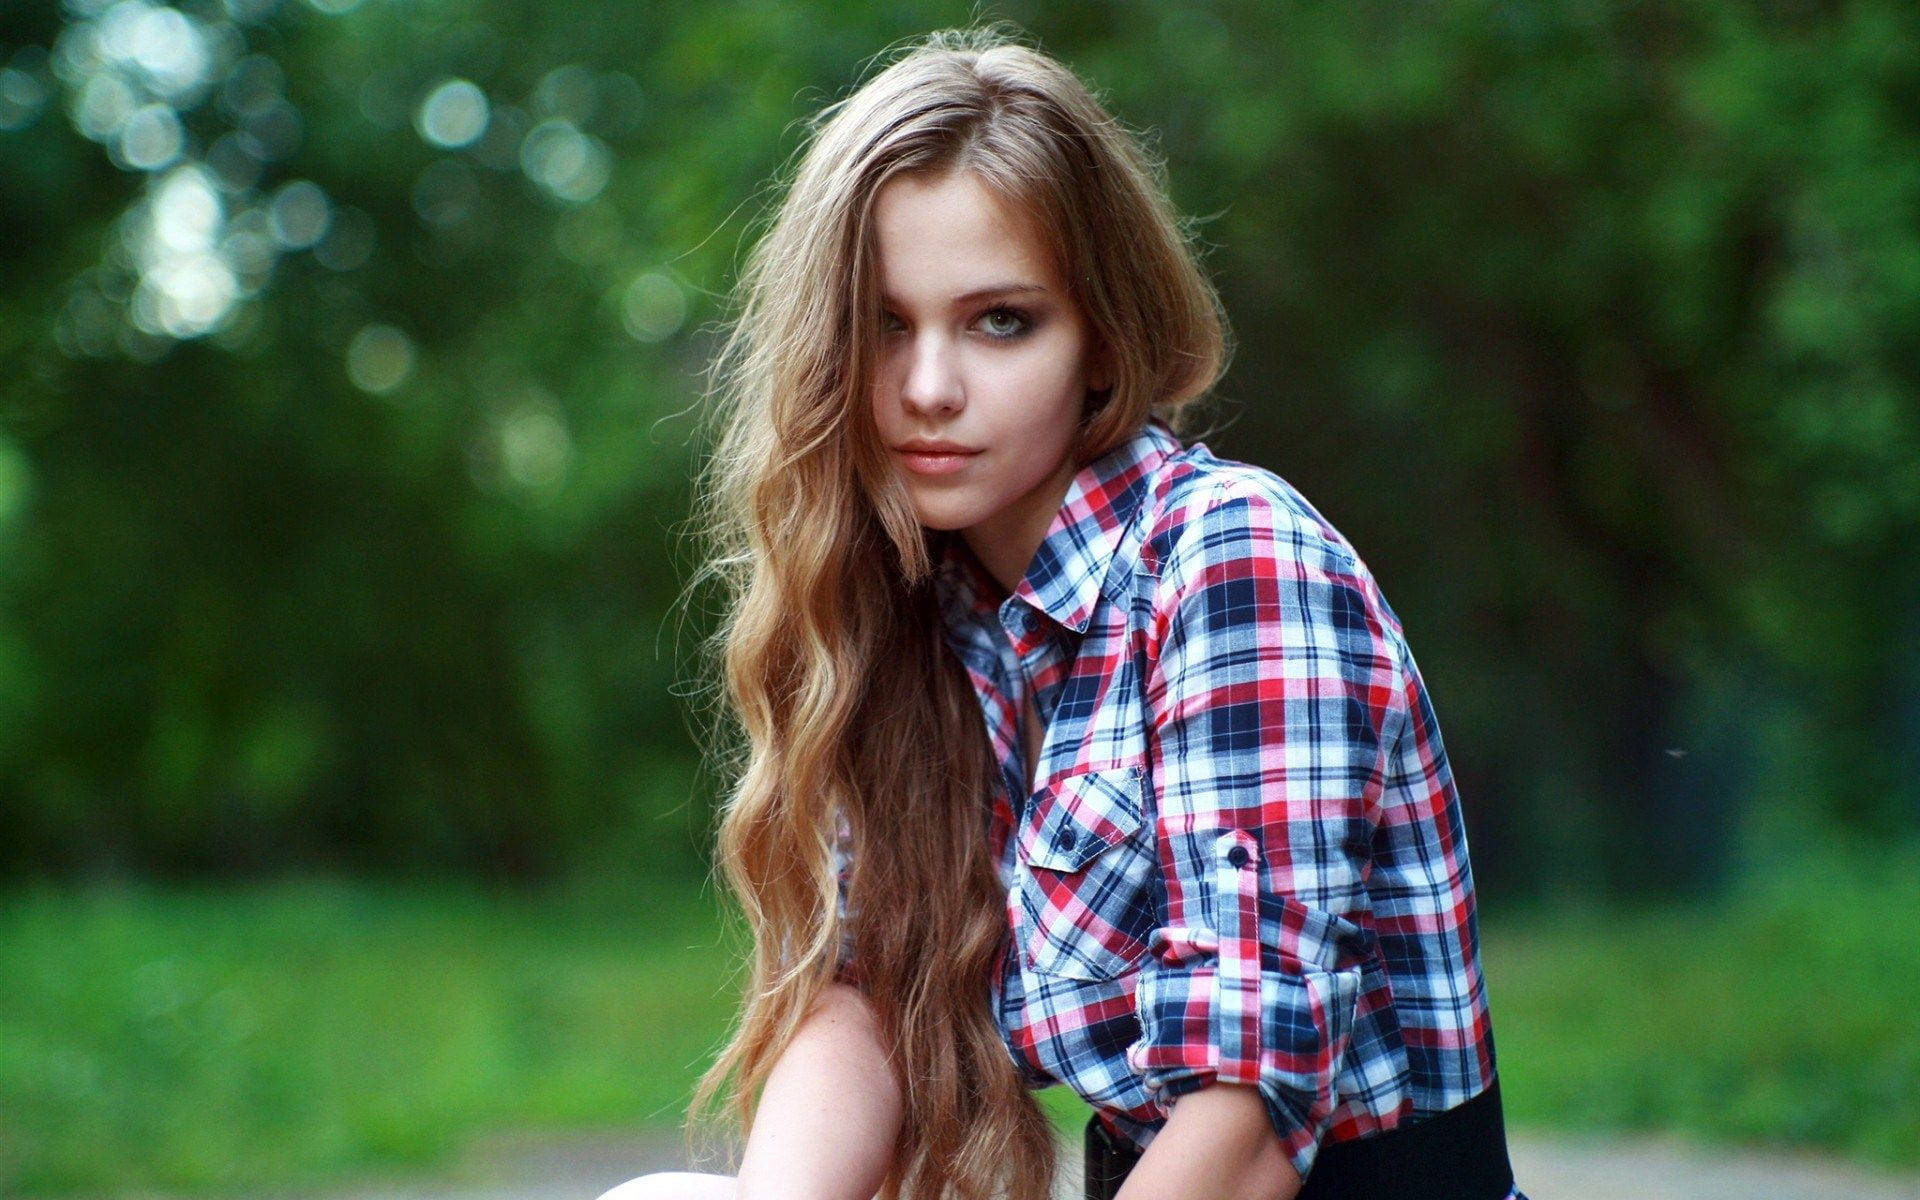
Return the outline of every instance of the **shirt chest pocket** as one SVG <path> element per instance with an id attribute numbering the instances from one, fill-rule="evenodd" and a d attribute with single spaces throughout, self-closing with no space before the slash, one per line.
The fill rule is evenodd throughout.
<path id="1" fill-rule="evenodd" d="M 1152 891 L 1157 862 L 1150 846 L 1142 843 L 1142 771 L 1135 766 L 1077 773 L 1056 779 L 1034 794 L 1016 846 L 1023 867 L 1017 885 L 1024 927 L 1015 931 L 1024 966 L 1035 973 L 1089 981 L 1108 980 L 1126 972 L 1143 957 L 1156 917 Z"/>

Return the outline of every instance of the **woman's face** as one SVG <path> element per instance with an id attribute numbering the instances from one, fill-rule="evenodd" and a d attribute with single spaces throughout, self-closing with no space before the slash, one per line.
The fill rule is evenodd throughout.
<path id="1" fill-rule="evenodd" d="M 1017 584 L 1057 511 L 1076 467 L 1069 454 L 1088 390 L 1106 386 L 1087 322 L 1026 215 L 1000 201 L 975 175 L 961 170 L 940 178 L 904 177 L 888 182 L 875 198 L 874 218 L 885 315 L 873 403 L 876 426 L 923 526 L 961 532 L 981 561 L 1009 590 Z"/>

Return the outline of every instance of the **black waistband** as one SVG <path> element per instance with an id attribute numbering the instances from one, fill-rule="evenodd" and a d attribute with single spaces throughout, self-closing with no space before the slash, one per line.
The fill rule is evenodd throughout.
<path id="1" fill-rule="evenodd" d="M 1298 1200 L 1343 1200 L 1350 1197 L 1371 1200 L 1502 1200 L 1512 1189 L 1514 1180 L 1508 1158 L 1498 1080 L 1476 1097 L 1448 1111 L 1386 1132 L 1342 1142 L 1323 1144 Z"/>
<path id="2" fill-rule="evenodd" d="M 1297 1200 L 1502 1200 L 1514 1188 L 1497 1080 L 1478 1096 L 1448 1111 L 1383 1133 L 1322 1145 Z M 1129 1144 L 1110 1137 L 1095 1116 L 1086 1130 L 1086 1180 L 1088 1200 L 1110 1200 L 1141 1153 Z"/>

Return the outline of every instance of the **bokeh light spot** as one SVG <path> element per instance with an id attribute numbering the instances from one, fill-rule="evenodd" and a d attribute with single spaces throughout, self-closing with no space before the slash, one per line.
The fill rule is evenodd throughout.
<path id="1" fill-rule="evenodd" d="M 122 125 L 119 134 L 119 153 L 126 165 L 138 170 L 153 171 L 170 165 L 180 156 L 184 142 L 184 135 L 179 119 L 172 108 L 166 104 L 152 103 L 135 110 Z"/>
<path id="2" fill-rule="evenodd" d="M 599 140 L 581 132 L 573 123 L 560 119 L 549 119 L 535 126 L 527 135 L 521 146 L 521 165 L 527 176 L 559 199 L 575 203 L 583 203 L 594 198 L 606 186 L 611 170 L 611 155 Z"/>
<path id="3" fill-rule="evenodd" d="M 280 253 L 280 248 L 271 230 L 271 220 L 266 210 L 256 206 L 239 213 L 228 222 L 227 231 L 220 243 L 220 251 L 248 292 L 264 286 Z"/>
<path id="4" fill-rule="evenodd" d="M 191 253 L 203 251 L 212 245 L 222 219 L 222 205 L 205 172 L 198 167 L 189 165 L 177 169 L 167 175 L 153 196 L 151 214 L 152 243 L 162 252 Z"/>
<path id="5" fill-rule="evenodd" d="M 123 0 L 102 14 L 92 30 L 98 57 L 138 73 L 155 94 L 178 101 L 204 84 L 212 64 L 210 47 L 198 24 L 176 8 L 146 4 L 144 0 Z"/>
<path id="6" fill-rule="evenodd" d="M 346 356 L 346 370 L 351 381 L 362 390 L 376 394 L 390 393 L 404 383 L 412 373 L 415 365 L 415 353 L 412 341 L 404 332 L 391 325 L 377 323 L 367 325 L 357 332 L 348 345 Z"/>
<path id="7" fill-rule="evenodd" d="M 511 409 L 501 420 L 498 430 L 501 468 L 508 479 L 518 486 L 537 493 L 551 492 L 562 483 L 573 459 L 573 443 L 565 424 L 551 405 L 528 403 Z"/>
<path id="8" fill-rule="evenodd" d="M 576 125 L 584 125 L 593 118 L 598 103 L 597 82 L 592 71 L 580 64 L 567 64 L 553 69 L 545 74 L 536 88 L 533 100 L 534 108 L 541 116 L 562 118 Z"/>
<path id="9" fill-rule="evenodd" d="M 98 74 L 89 79 L 76 95 L 72 110 L 73 123 L 81 134 L 95 141 L 105 141 L 118 135 L 120 129 L 136 107 L 137 99 L 131 87 L 116 74 Z"/>
<path id="10" fill-rule="evenodd" d="M 294 180 L 279 188 L 269 205 L 269 223 L 273 236 L 281 246 L 289 250 L 307 249 L 325 237 L 331 218 L 331 204 L 325 193 L 318 185 L 306 180 Z"/>
<path id="11" fill-rule="evenodd" d="M 656 271 L 641 275 L 628 286 L 623 297 L 623 323 L 630 335 L 641 342 L 654 343 L 664 341 L 680 329 L 686 318 L 688 307 L 685 295 L 679 284 L 665 273 Z"/>
<path id="12" fill-rule="evenodd" d="M 130 301 L 129 316 L 136 331 L 156 337 L 193 338 L 218 328 L 240 294 L 240 286 L 231 268 L 215 248 L 224 222 L 223 204 L 207 173 L 196 165 L 177 166 L 159 181 L 143 209 L 137 209 L 127 232 L 129 249 L 138 261 L 141 275 Z M 129 344 L 136 353 L 142 348 L 137 340 Z"/>
<path id="13" fill-rule="evenodd" d="M 50 97 L 49 89 L 38 76 L 10 66 L 0 70 L 0 131 L 11 131 L 25 128 L 39 115 Z"/>
<path id="14" fill-rule="evenodd" d="M 149 267 L 133 297 L 131 310 L 134 323 L 143 332 L 181 338 L 199 336 L 217 328 L 239 295 L 238 283 L 228 265 L 215 254 L 205 252 L 171 256 Z"/>
<path id="15" fill-rule="evenodd" d="M 485 133 L 491 108 L 484 93 L 477 85 L 464 79 L 451 79 L 434 88 L 421 104 L 416 115 L 415 126 L 421 137 L 431 145 L 443 149 L 458 149 L 471 145 Z"/>

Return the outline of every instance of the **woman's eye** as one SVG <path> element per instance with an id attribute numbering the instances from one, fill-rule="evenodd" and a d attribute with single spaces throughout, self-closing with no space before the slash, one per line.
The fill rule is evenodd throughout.
<path id="1" fill-rule="evenodd" d="M 1018 336 L 1026 331 L 1030 323 L 1025 315 L 1014 309 L 1001 307 L 991 310 L 981 318 L 983 325 L 990 336 L 999 339 L 1006 339 Z"/>

